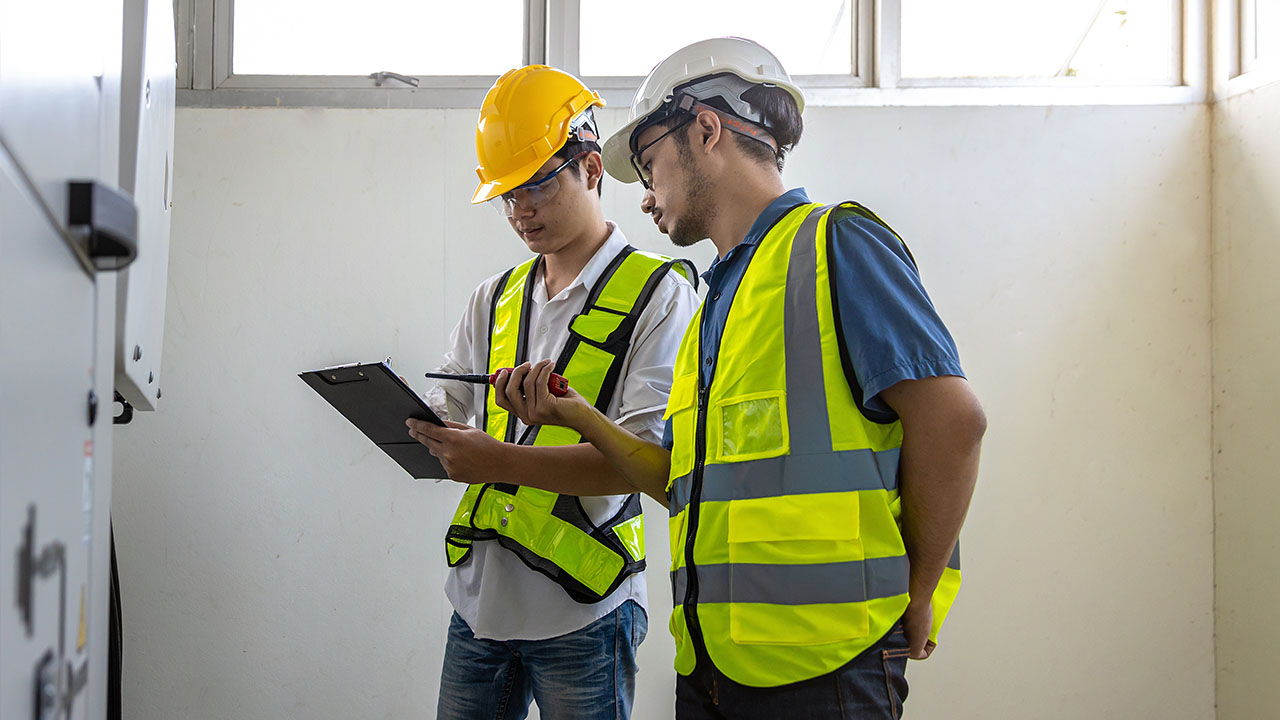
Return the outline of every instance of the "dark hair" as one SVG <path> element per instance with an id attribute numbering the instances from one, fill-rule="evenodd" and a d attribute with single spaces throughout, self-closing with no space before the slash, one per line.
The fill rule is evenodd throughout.
<path id="1" fill-rule="evenodd" d="M 775 162 L 780 173 L 783 169 L 785 157 L 798 143 L 803 131 L 803 120 L 798 106 L 793 96 L 783 88 L 775 86 L 757 85 L 743 93 L 742 98 L 761 113 L 766 129 L 778 144 L 776 154 L 764 144 L 747 137 L 735 135 L 735 139 L 744 153 L 762 163 Z"/>
<path id="2" fill-rule="evenodd" d="M 775 164 L 780 173 L 783 169 L 786 155 L 797 145 L 803 132 L 803 120 L 798 106 L 793 96 L 783 88 L 761 84 L 751 87 L 740 96 L 754 109 L 761 113 L 765 128 L 774 139 L 778 146 L 776 154 L 766 143 L 730 131 L 738 148 L 750 158 L 762 164 Z M 687 117 L 679 112 L 657 124 L 669 130 Z M 717 97 L 701 101 L 722 111 L 733 114 L 726 102 Z M 687 153 L 689 140 L 686 133 L 676 133 L 676 143 Z"/>
<path id="3" fill-rule="evenodd" d="M 553 157 L 563 162 L 584 153 L 593 152 L 602 152 L 599 143 L 592 141 L 581 141 L 570 139 Z M 581 177 L 579 163 L 575 163 L 568 167 L 567 171 L 572 173 L 575 178 Z M 602 196 L 603 174 L 597 185 L 598 196 Z"/>

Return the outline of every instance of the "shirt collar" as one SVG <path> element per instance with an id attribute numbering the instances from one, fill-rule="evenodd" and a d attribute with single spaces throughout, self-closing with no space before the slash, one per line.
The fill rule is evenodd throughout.
<path id="1" fill-rule="evenodd" d="M 568 286 L 565 290 L 571 290 L 579 286 L 590 288 L 594 286 L 613 259 L 627 244 L 625 237 L 619 227 L 611 221 L 605 221 L 611 232 L 606 240 Z M 538 295 L 542 298 L 544 302 L 550 299 L 546 293 L 544 272 L 539 272 L 536 279 Z"/>
<path id="2" fill-rule="evenodd" d="M 742 246 L 753 246 L 758 244 L 782 216 L 789 210 L 799 205 L 811 202 L 804 187 L 799 187 L 787 191 L 772 201 L 761 213 L 753 223 L 743 241 L 729 251 L 723 258 L 717 257 L 702 275 L 703 279 L 709 283 L 714 270 L 721 261 L 730 257 Z"/>

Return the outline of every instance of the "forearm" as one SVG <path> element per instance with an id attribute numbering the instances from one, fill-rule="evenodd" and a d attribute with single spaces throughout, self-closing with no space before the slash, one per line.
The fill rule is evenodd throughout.
<path id="1" fill-rule="evenodd" d="M 974 416 L 957 418 L 932 417 L 910 425 L 904 422 L 904 439 L 900 457 L 900 489 L 902 501 L 902 529 L 910 564 L 910 594 L 913 601 L 924 602 L 931 598 L 950 558 L 966 515 L 976 482 L 981 437 L 986 425 L 979 408 Z"/>
<path id="2" fill-rule="evenodd" d="M 574 445 L 541 447 L 504 444 L 502 458 L 493 469 L 494 482 L 507 482 L 569 495 L 586 496 L 629 494 L 637 491 L 594 446 L 587 442 Z"/>
<path id="3" fill-rule="evenodd" d="M 611 464 L 615 471 L 629 486 L 650 496 L 665 507 L 667 506 L 666 490 L 670 469 L 670 452 L 660 445 L 644 440 L 617 424 L 593 407 L 583 405 L 579 415 L 574 422 L 574 428 Z"/>

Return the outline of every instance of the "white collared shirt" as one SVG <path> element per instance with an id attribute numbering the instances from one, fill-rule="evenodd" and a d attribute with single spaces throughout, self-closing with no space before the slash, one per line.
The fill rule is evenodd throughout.
<path id="1" fill-rule="evenodd" d="M 630 598 L 648 611 L 644 572 L 629 576 L 613 593 L 599 603 L 584 604 L 573 601 L 557 583 L 529 568 L 514 554 L 492 541 L 474 542 L 471 558 L 449 572 L 444 589 L 456 611 L 478 638 L 496 640 L 538 640 L 560 636 L 580 629 L 613 611 Z M 671 386 L 674 361 L 681 339 L 700 301 L 691 285 L 673 271 L 662 280 L 638 320 L 616 389 L 606 415 L 634 434 L 653 443 L 661 442 L 662 418 Z M 569 338 L 569 322 L 581 311 L 590 290 L 616 255 L 627 245 L 622 232 L 610 222 L 610 235 L 568 287 L 549 299 L 542 271 L 535 280 L 530 309 L 526 360 L 557 359 Z M 499 273 L 477 287 L 451 337 L 452 348 L 438 372 L 450 373 L 487 373 L 489 319 L 492 296 L 503 273 Z M 428 396 L 446 393 L 451 419 L 478 422 L 485 403 L 485 386 L 446 382 L 434 387 Z M 582 505 L 593 522 L 602 523 L 617 513 L 626 496 L 581 497 Z M 517 419 L 517 438 L 526 429 Z"/>

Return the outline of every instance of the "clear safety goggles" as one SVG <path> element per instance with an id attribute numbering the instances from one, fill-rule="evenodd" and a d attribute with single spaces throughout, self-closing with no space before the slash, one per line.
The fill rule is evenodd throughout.
<path id="1" fill-rule="evenodd" d="M 509 218 L 514 215 L 517 207 L 527 212 L 544 205 L 554 198 L 560 188 L 560 182 L 557 176 L 588 153 L 582 153 L 573 157 L 539 180 L 527 183 L 490 200 L 489 203 L 501 216 Z"/>

